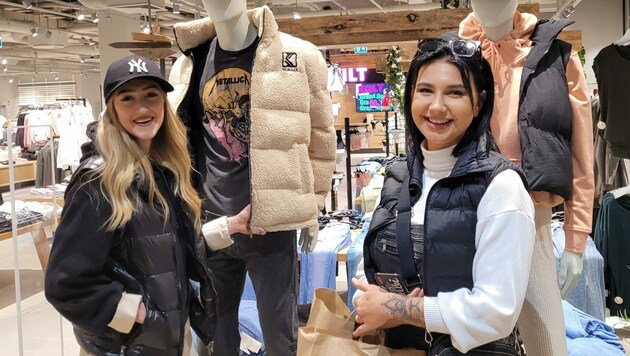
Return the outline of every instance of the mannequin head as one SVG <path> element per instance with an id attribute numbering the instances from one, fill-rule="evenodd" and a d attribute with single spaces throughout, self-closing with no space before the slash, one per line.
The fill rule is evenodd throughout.
<path id="1" fill-rule="evenodd" d="M 493 41 L 497 41 L 508 35 L 513 28 L 513 17 L 517 9 L 518 4 L 518 0 L 472 0 L 471 3 L 475 17 L 488 37 Z"/>
<path id="2" fill-rule="evenodd" d="M 246 0 L 202 0 L 203 5 L 207 12 L 210 19 L 214 22 L 223 22 L 234 18 L 241 15 L 247 11 L 247 5 Z"/>

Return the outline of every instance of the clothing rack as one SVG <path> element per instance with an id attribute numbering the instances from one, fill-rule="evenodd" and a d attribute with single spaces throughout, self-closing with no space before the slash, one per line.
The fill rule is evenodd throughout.
<path id="1" fill-rule="evenodd" d="M 347 201 L 347 209 L 353 209 L 353 204 L 352 179 L 353 175 L 351 171 L 351 154 L 350 131 L 350 120 L 349 116 L 344 118 L 345 139 L 346 161 L 346 169 Z"/>
<path id="2" fill-rule="evenodd" d="M 88 105 L 86 103 L 87 99 L 85 98 L 58 98 L 54 100 L 57 101 L 78 101 L 82 102 L 82 103 L 84 107 Z"/>

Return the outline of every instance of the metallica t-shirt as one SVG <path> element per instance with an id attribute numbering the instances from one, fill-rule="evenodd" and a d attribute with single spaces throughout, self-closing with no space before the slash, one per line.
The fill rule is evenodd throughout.
<path id="1" fill-rule="evenodd" d="M 204 109 L 203 124 L 203 144 L 197 148 L 198 166 L 205 183 L 203 187 L 202 197 L 204 201 L 203 205 L 209 220 L 224 215 L 235 215 L 250 203 L 249 154 L 250 120 L 250 86 L 251 70 L 258 42 L 257 38 L 248 48 L 235 52 L 225 51 L 220 48 L 216 37 L 211 44 L 199 88 L 199 94 Z"/>

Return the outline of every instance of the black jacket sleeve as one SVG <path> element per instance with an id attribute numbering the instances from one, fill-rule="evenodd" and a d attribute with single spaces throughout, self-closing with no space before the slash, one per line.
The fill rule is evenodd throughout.
<path id="1" fill-rule="evenodd" d="M 105 223 L 111 214 L 111 207 L 102 194 L 99 181 L 89 181 L 80 171 L 75 173 L 66 193 L 66 201 L 54 239 L 45 280 L 45 295 L 49 302 L 69 321 L 87 331 L 94 333 L 101 333 L 111 329 L 107 326 L 112 320 L 123 291 L 123 285 L 106 276 L 106 265 L 113 246 L 115 233 L 111 231 L 106 231 Z"/>

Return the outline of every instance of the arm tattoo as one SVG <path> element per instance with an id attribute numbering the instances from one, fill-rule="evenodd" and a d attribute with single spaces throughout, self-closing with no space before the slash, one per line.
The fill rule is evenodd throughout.
<path id="1" fill-rule="evenodd" d="M 400 295 L 390 294 L 390 298 L 383 303 L 383 305 L 387 310 L 388 314 L 392 316 L 393 318 L 418 327 L 425 327 L 425 324 L 422 299 L 421 297 L 407 297 Z"/>

